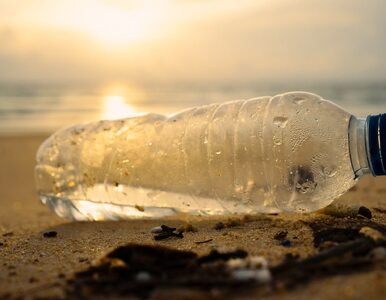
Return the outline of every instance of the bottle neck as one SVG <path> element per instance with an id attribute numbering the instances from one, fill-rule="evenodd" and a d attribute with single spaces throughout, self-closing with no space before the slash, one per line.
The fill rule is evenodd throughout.
<path id="1" fill-rule="evenodd" d="M 365 119 L 358 119 L 352 115 L 349 126 L 349 140 L 350 156 L 353 169 L 355 175 L 355 179 L 359 178 L 366 174 L 370 173 L 375 176 L 386 175 L 386 115 L 369 116 Z"/>
<path id="2" fill-rule="evenodd" d="M 357 179 L 367 174 L 371 173 L 368 157 L 367 144 L 367 138 L 366 119 L 357 119 L 356 117 L 352 116 L 350 120 L 349 127 L 349 144 L 350 156 L 353 169 L 356 180 Z"/>

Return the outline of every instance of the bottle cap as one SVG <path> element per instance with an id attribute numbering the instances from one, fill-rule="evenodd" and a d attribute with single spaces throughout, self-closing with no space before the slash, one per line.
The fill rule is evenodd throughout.
<path id="1" fill-rule="evenodd" d="M 368 156 L 369 164 L 371 171 L 374 176 L 386 175 L 386 114 L 381 114 L 379 115 L 372 115 L 368 116 L 367 121 L 367 136 Z"/>

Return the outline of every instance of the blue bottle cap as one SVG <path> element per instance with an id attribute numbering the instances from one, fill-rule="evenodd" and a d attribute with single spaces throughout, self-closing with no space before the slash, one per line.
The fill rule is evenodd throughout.
<path id="1" fill-rule="evenodd" d="M 368 152 L 368 158 L 371 171 L 374 176 L 386 175 L 386 114 L 374 115 L 368 116 L 367 120 L 368 140 L 367 138 Z"/>

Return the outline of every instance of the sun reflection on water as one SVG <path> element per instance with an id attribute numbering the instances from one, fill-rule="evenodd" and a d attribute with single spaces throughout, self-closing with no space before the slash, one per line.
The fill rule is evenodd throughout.
<path id="1" fill-rule="evenodd" d="M 138 87 L 129 84 L 119 83 L 108 84 L 103 90 L 102 93 L 103 96 L 102 101 L 102 105 L 101 118 L 109 120 L 116 119 L 127 118 L 140 115 L 143 115 L 143 112 L 138 111 L 138 106 L 133 104 L 140 104 L 144 99 L 144 93 L 142 89 Z"/>
<path id="2" fill-rule="evenodd" d="M 119 95 L 110 95 L 105 97 L 104 98 L 104 105 L 102 113 L 102 119 L 118 119 L 131 117 L 141 115 L 142 113 L 137 111 L 134 107 L 130 105 L 126 102 L 124 97 Z"/>

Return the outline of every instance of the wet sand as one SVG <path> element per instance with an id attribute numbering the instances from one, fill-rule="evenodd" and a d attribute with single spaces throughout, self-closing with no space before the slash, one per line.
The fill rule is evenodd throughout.
<path id="1" fill-rule="evenodd" d="M 38 201 L 34 186 L 33 170 L 36 150 L 46 135 L 25 136 L 0 136 L 0 299 L 19 296 L 25 298 L 63 296 L 63 291 L 61 285 L 65 279 L 75 272 L 86 268 L 96 259 L 115 247 L 129 243 L 136 243 L 166 246 L 181 250 L 190 250 L 202 255 L 213 249 L 223 249 L 242 248 L 250 253 L 266 257 L 271 265 L 279 264 L 288 253 L 305 257 L 315 254 L 317 250 L 313 244 L 313 232 L 306 222 L 335 222 L 335 218 L 318 213 L 305 215 L 295 214 L 286 214 L 274 216 L 257 216 L 230 227 L 219 230 L 215 230 L 215 224 L 226 220 L 195 217 L 188 220 L 158 220 L 111 222 L 72 223 L 57 217 Z M 302 284 L 293 289 L 285 289 L 268 292 L 261 296 L 258 288 L 249 290 L 231 297 L 242 299 L 258 295 L 262 298 L 271 299 L 383 299 L 386 292 L 386 260 L 380 260 L 373 269 L 363 272 L 343 274 L 327 277 Z M 386 226 L 386 178 L 374 178 L 369 176 L 362 179 L 356 187 L 339 199 L 337 203 L 362 205 L 371 209 L 373 216 L 372 221 Z M 178 227 L 188 222 L 197 228 L 197 232 L 187 232 L 183 239 L 172 238 L 161 241 L 155 241 L 149 229 L 162 224 Z M 174 298 L 197 299 L 203 296 L 199 291 L 185 290 L 160 290 L 152 296 L 156 299 Z M 274 237 L 279 231 L 288 231 L 287 239 L 291 242 L 291 247 L 283 247 Z M 51 230 L 56 231 L 58 236 L 51 238 L 44 238 L 43 233 Z M 213 241 L 200 244 L 195 243 L 209 239 Z M 336 219 L 337 223 L 341 224 L 347 219 Z M 219 298 L 214 291 L 210 297 Z M 222 299 L 228 295 L 220 295 Z"/>

